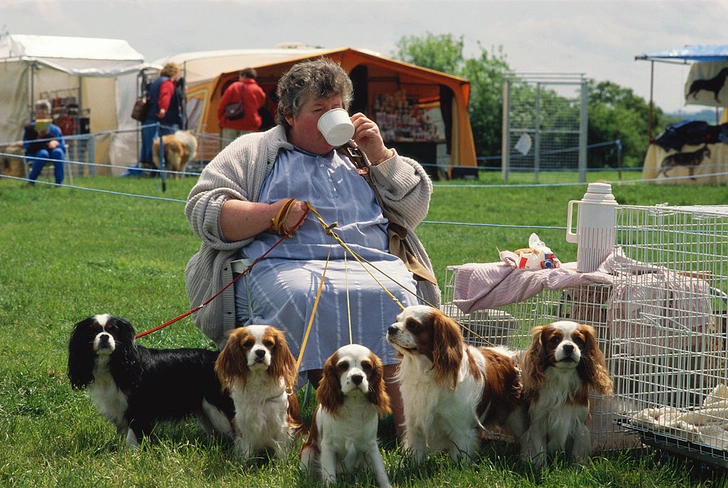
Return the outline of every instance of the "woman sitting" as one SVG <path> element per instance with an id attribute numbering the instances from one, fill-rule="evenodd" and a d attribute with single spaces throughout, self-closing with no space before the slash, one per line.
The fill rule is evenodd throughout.
<path id="1" fill-rule="evenodd" d="M 391 388 L 395 369 L 395 351 L 385 343 L 385 331 L 402 309 L 365 270 L 332 239 L 312 213 L 307 213 L 307 201 L 333 229 L 351 249 L 388 275 L 390 279 L 373 270 L 374 275 L 403 306 L 419 303 L 415 293 L 437 307 L 441 296 L 432 274 L 430 260 L 413 230 L 427 215 L 432 188 L 428 175 L 418 163 L 385 146 L 377 124 L 359 112 L 351 116 L 354 141 L 371 165 L 368 173 L 384 207 L 397 217 L 408 231 L 404 242 L 424 268 L 416 278 L 401 259 L 389 252 L 388 224 L 375 192 L 348 157 L 329 144 L 317 128 L 318 119 L 333 107 L 347 109 L 353 97 L 353 86 L 345 71 L 331 60 L 321 59 L 297 64 L 281 77 L 278 86 L 277 126 L 265 132 L 247 134 L 233 141 L 207 165 L 188 197 L 185 213 L 192 228 L 202 241 L 200 251 L 191 258 L 186 271 L 186 287 L 193 308 L 214 295 L 233 279 L 232 260 L 243 259 L 250 263 L 270 249 L 287 229 L 293 234 L 276 247 L 244 277 L 194 315 L 195 324 L 222 349 L 231 328 L 251 324 L 269 324 L 284 330 L 293 353 L 298 358 L 326 265 L 324 283 L 299 370 L 316 386 L 326 358 L 341 346 L 352 342 L 365 345 L 383 360 L 397 423 L 401 420 L 398 388 Z M 290 199 L 295 199 L 284 217 L 275 228 L 270 225 Z"/>

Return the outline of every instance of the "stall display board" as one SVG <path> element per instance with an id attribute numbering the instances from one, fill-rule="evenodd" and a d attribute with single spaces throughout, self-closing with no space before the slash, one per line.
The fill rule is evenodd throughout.
<path id="1" fill-rule="evenodd" d="M 728 183 L 728 145 L 719 142 L 710 144 L 706 143 L 698 145 L 685 145 L 678 151 L 673 149 L 667 150 L 656 144 L 650 144 L 643 164 L 642 179 L 653 180 L 659 184 L 702 184 L 715 185 Z"/>

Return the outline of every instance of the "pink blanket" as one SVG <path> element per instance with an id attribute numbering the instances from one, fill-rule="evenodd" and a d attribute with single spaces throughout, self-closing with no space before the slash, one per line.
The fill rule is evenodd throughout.
<path id="1" fill-rule="evenodd" d="M 514 262 L 504 259 L 502 263 L 466 264 L 458 267 L 454 286 L 453 303 L 464 313 L 516 303 L 538 295 L 542 290 L 558 290 L 593 284 L 608 284 L 613 286 L 608 315 L 613 338 L 629 340 L 635 337 L 650 336 L 649 347 L 671 347 L 678 336 L 682 337 L 689 331 L 701 330 L 712 321 L 709 284 L 701 279 L 677 273 L 666 268 L 638 262 L 625 257 L 618 249 L 606 258 L 597 271 L 589 273 L 577 273 L 575 263 L 563 263 L 560 268 L 537 270 L 515 268 Z"/>
<path id="2" fill-rule="evenodd" d="M 564 263 L 558 268 L 533 270 L 517 268 L 509 262 L 479 264 L 475 263 L 467 264 L 458 267 L 454 288 L 453 303 L 464 313 L 470 313 L 476 310 L 487 309 L 520 302 L 537 295 L 544 290 L 557 290 L 591 284 L 612 284 L 613 280 L 610 257 L 606 259 L 597 271 L 589 273 L 580 273 L 576 271 L 576 262 Z"/>

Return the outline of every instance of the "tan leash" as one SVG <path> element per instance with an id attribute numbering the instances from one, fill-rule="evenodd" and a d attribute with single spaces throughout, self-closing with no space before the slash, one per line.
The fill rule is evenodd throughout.
<path id="1" fill-rule="evenodd" d="M 321 278 L 314 303 L 312 309 L 311 315 L 304 336 L 297 360 L 296 365 L 296 370 L 299 370 L 302 359 L 307 343 L 315 316 L 322 290 L 328 265 L 330 260 L 331 250 L 329 251 L 325 265 Z"/>
<path id="2" fill-rule="evenodd" d="M 307 202 L 308 207 L 315 215 L 328 235 L 332 237 L 348 252 L 358 261 L 367 272 L 392 300 L 399 306 L 402 311 L 405 307 L 401 303 L 381 282 L 371 271 L 365 264 L 374 269 L 400 287 L 427 303 L 425 299 L 420 297 L 414 292 L 408 289 L 403 285 L 365 259 L 360 256 L 349 247 L 333 230 L 338 225 L 337 221 L 332 224 L 327 224 L 320 214 Z"/>

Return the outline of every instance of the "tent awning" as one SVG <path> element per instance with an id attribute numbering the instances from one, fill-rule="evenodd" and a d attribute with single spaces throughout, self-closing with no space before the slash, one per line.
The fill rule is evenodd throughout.
<path id="1" fill-rule="evenodd" d="M 653 53 L 647 53 L 635 56 L 636 60 L 658 61 L 671 62 L 680 62 L 697 61 L 701 62 L 710 61 L 723 61 L 728 60 L 728 43 L 721 45 L 689 45 L 679 48 L 666 50 Z"/>
<path id="2" fill-rule="evenodd" d="M 143 55 L 134 49 L 125 40 L 110 39 L 49 36 L 27 35 L 0 35 L 0 63 L 13 63 L 18 62 L 31 64 L 35 67 L 61 71 L 74 76 L 114 77 L 128 72 L 137 72 L 146 67 Z"/>
<path id="3" fill-rule="evenodd" d="M 272 49 L 235 49 L 212 51 L 203 51 L 177 54 L 172 56 L 160 58 L 154 61 L 154 64 L 163 65 L 167 62 L 175 62 L 183 68 L 185 80 L 188 85 L 205 82 L 213 79 L 222 73 L 234 70 L 238 71 L 246 67 L 257 67 L 309 56 L 315 56 L 324 51 L 323 49 L 305 48 L 274 48 Z"/>
<path id="4" fill-rule="evenodd" d="M 118 39 L 88 38 L 32 35 L 5 35 L 0 40 L 0 58 L 15 58 L 24 56 L 36 58 L 46 58 L 69 59 L 129 61 L 140 63 L 144 61 L 143 55 L 131 47 L 127 41 Z"/>

